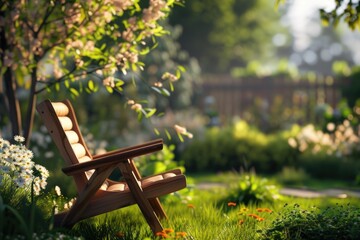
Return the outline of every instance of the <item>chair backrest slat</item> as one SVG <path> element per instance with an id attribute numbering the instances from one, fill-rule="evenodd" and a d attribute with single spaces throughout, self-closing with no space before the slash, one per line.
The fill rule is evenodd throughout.
<path id="1" fill-rule="evenodd" d="M 51 102 L 46 100 L 37 106 L 37 110 L 42 118 L 44 123 L 49 131 L 62 156 L 65 160 L 67 165 L 71 165 L 86 161 L 92 161 L 92 156 L 85 144 L 78 125 L 74 111 L 69 101 L 66 100 L 62 102 Z M 74 177 L 78 190 L 81 190 L 91 176 L 92 171 L 88 171 L 88 172 L 76 175 Z"/>

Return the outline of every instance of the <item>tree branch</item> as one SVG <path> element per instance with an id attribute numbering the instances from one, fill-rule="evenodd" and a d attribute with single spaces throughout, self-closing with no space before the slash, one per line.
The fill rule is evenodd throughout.
<path id="1" fill-rule="evenodd" d="M 70 72 L 53 81 L 49 82 L 39 82 L 48 85 L 44 87 L 39 89 L 40 90 L 35 91 L 35 94 L 41 93 L 42 91 L 46 90 L 46 89 L 51 87 L 57 83 L 61 83 L 65 81 L 69 76 L 77 70 L 75 66 Z M 87 76 L 88 75 L 91 74 L 97 71 L 97 70 L 101 70 L 105 68 L 103 67 L 97 67 L 95 68 L 94 68 L 85 72 Z M 83 75 L 83 70 L 82 72 L 74 75 L 74 77 L 78 77 Z"/>

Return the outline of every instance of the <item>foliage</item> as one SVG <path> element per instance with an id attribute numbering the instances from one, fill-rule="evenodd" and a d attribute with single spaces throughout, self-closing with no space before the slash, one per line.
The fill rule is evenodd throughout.
<path id="1" fill-rule="evenodd" d="M 318 208 L 320 212 L 324 212 L 326 207 L 337 208 L 336 204 L 343 205 L 350 204 L 348 208 L 358 211 L 359 207 L 359 199 L 319 199 L 285 198 L 276 202 L 271 205 L 264 203 L 257 206 L 253 205 L 246 206 L 232 202 L 224 202 L 222 198 L 228 193 L 228 188 L 217 188 L 208 190 L 195 190 L 195 194 L 193 199 L 189 201 L 164 204 L 165 209 L 168 215 L 169 219 L 165 221 L 161 221 L 166 230 L 172 235 L 178 232 L 186 233 L 185 239 L 219 239 L 223 240 L 234 239 L 244 240 L 251 239 L 263 239 L 267 229 L 271 229 L 275 224 L 277 218 L 284 216 L 289 212 L 291 207 L 284 207 L 284 203 L 288 201 L 291 206 L 296 203 L 302 206 L 301 210 L 310 211 Z M 136 206 L 132 206 L 104 215 L 83 221 L 82 224 L 75 225 L 74 233 L 85 233 L 84 237 L 95 236 L 100 239 L 158 239 L 153 236 L 140 211 Z M 335 211 L 333 217 L 339 219 L 345 217 L 341 211 Z M 292 234 L 301 234 L 302 229 L 296 229 Z M 309 221 L 307 228 L 314 227 L 313 222 Z M 336 226 L 341 225 L 341 222 L 336 222 Z M 325 222 L 319 226 L 325 226 Z M 350 229 L 343 225 L 345 229 Z"/>
<path id="2" fill-rule="evenodd" d="M 242 173 L 239 180 L 235 185 L 231 187 L 231 193 L 226 198 L 230 201 L 236 202 L 240 204 L 241 203 L 246 205 L 253 204 L 257 205 L 262 204 L 271 204 L 280 199 L 279 189 L 273 184 L 270 184 L 266 178 L 262 178 L 257 176 L 253 173 L 247 174 L 249 173 Z"/>
<path id="3" fill-rule="evenodd" d="M 277 174 L 277 181 L 281 182 L 282 184 L 289 185 L 303 185 L 306 180 L 309 179 L 309 176 L 302 168 L 298 169 L 294 168 L 296 167 L 289 167 L 285 166 L 281 171 L 281 172 Z"/>
<path id="4" fill-rule="evenodd" d="M 360 106 L 360 100 L 359 102 L 360 96 L 360 84 L 358 80 L 360 76 L 360 67 L 359 67 L 352 69 L 351 73 L 347 78 L 349 82 L 348 86 L 343 89 L 342 90 L 342 94 L 349 104 L 349 105 L 351 108 L 355 107 L 359 108 Z M 358 110 L 354 112 L 358 115 L 360 115 L 360 110 Z"/>
<path id="5" fill-rule="evenodd" d="M 168 97 L 157 98 L 155 105 L 158 112 L 164 112 L 169 109 L 174 110 L 184 109 L 189 107 L 193 104 L 193 100 L 199 95 L 199 91 L 197 91 L 201 82 L 201 70 L 198 61 L 189 55 L 189 53 L 182 49 L 178 41 L 178 40 L 182 33 L 182 30 L 180 26 L 172 26 L 165 20 L 161 22 L 165 30 L 171 33 L 163 36 L 157 40 L 157 47 L 152 50 L 150 54 L 146 55 L 144 59 L 145 66 L 140 78 L 152 83 L 152 89 L 159 92 L 167 90 Z M 176 82 L 168 81 L 158 81 L 162 78 L 162 73 L 171 70 L 179 78 L 181 74 L 181 80 Z M 149 90 L 147 86 L 143 85 L 138 87 L 139 97 L 146 99 L 150 102 L 154 101 L 153 96 L 149 96 L 148 92 Z"/>
<path id="6" fill-rule="evenodd" d="M 239 1 L 227 0 L 225 1 L 208 0 L 204 1 L 187 1 L 184 8 L 175 9 L 170 16 L 170 24 L 179 24 L 183 27 L 184 31 L 179 40 L 181 45 L 190 53 L 198 59 L 204 71 L 211 72 L 225 72 L 231 69 L 232 66 L 242 66 L 247 62 L 251 60 L 271 57 L 274 50 L 271 40 L 274 33 L 282 30 L 277 21 L 277 17 L 269 1 L 260 0 L 254 1 Z"/>
<path id="7" fill-rule="evenodd" d="M 25 147 L 22 143 L 25 139 L 20 136 L 15 136 L 14 139 L 18 144 L 10 144 L 10 142 L 0 137 L 0 182 L 3 188 L 5 188 L 4 183 L 8 182 L 6 186 L 10 185 L 10 188 L 15 192 L 24 190 L 28 192 L 29 195 L 32 190 L 35 195 L 39 195 L 41 189 L 45 189 L 47 183 L 46 181 L 49 175 L 48 170 L 42 166 L 32 161 L 33 153 Z"/>
<path id="8" fill-rule="evenodd" d="M 347 23 L 350 29 L 355 30 L 360 30 L 360 2 L 358 1 L 335 0 L 336 5 L 335 8 L 330 11 L 327 11 L 323 9 L 320 10 L 320 13 L 323 24 L 327 25 L 332 24 L 336 26 L 342 20 Z"/>
<path id="9" fill-rule="evenodd" d="M 145 176 L 149 176 L 155 174 L 156 174 L 179 167 L 177 162 L 173 161 L 175 156 L 173 152 L 175 149 L 175 145 L 169 145 L 169 146 L 164 144 L 163 149 L 163 150 L 157 153 L 149 155 L 144 156 L 137 158 L 136 163 L 139 170 Z M 183 172 L 185 170 L 184 167 L 181 167 Z"/>
<path id="10" fill-rule="evenodd" d="M 270 135 L 266 135 L 244 121 L 241 120 L 228 127 L 214 127 L 207 130 L 204 137 L 197 136 L 195 139 L 185 146 L 184 151 L 180 154 L 179 159 L 183 160 L 188 171 L 200 171 L 205 169 L 209 171 L 239 170 L 244 167 L 246 171 L 254 167 L 259 172 L 275 172 L 281 170 L 282 166 L 290 164 L 295 161 L 296 153 L 287 143 L 287 138 L 296 134 L 297 130 L 296 128 L 276 134 Z"/>
<path id="11" fill-rule="evenodd" d="M 351 125 L 346 121 L 336 126 L 334 123 L 330 123 L 328 132 L 324 132 L 315 128 L 313 125 L 308 125 L 302 128 L 296 124 L 290 129 L 271 134 L 265 134 L 243 121 L 239 121 L 230 126 L 224 127 L 215 127 L 207 130 L 204 137 L 197 136 L 195 139 L 185 146 L 184 150 L 179 154 L 178 159 L 184 161 L 187 171 L 192 172 L 206 171 L 211 172 L 234 170 L 238 171 L 243 167 L 245 170 L 254 169 L 259 173 L 269 173 L 273 174 L 282 171 L 284 167 L 290 167 L 294 169 L 303 169 L 304 173 L 316 178 L 330 178 L 354 180 L 360 168 L 360 164 L 358 160 L 359 154 L 359 138 Z"/>
<path id="12" fill-rule="evenodd" d="M 299 158 L 298 163 L 296 167 L 301 168 L 309 175 L 315 178 L 322 179 L 338 179 L 354 181 L 358 172 L 359 174 L 360 164 L 357 158 L 339 158 L 335 156 L 331 156 L 319 153 L 315 155 L 313 154 L 305 154 L 300 154 Z"/>
<path id="13" fill-rule="evenodd" d="M 360 2 L 358 1 L 335 0 L 332 1 L 336 4 L 335 5 L 334 9 L 330 10 L 324 9 L 320 9 L 320 16 L 323 24 L 326 25 L 332 24 L 335 26 L 337 26 L 341 20 L 345 22 L 349 27 L 349 28 L 353 30 L 360 29 Z M 285 0 L 276 0 L 276 7 L 278 7 L 280 3 L 283 3 L 287 1 Z"/>
<path id="14" fill-rule="evenodd" d="M 164 239 L 165 233 L 172 237 L 180 237 L 180 239 L 219 239 L 223 240 L 232 239 L 262 239 L 267 236 L 271 238 L 270 231 L 277 226 L 278 220 L 287 221 L 290 226 L 294 226 L 295 221 L 289 221 L 284 217 L 290 215 L 292 210 L 296 213 L 316 211 L 313 215 L 322 214 L 324 222 L 317 225 L 310 219 L 304 219 L 301 223 L 305 230 L 316 227 L 320 230 L 333 226 L 339 227 L 347 233 L 352 229 L 352 235 L 355 240 L 358 229 L 351 227 L 355 226 L 350 220 L 355 221 L 360 206 L 358 199 L 315 199 L 289 198 L 285 197 L 271 204 L 262 202 L 258 206 L 251 204 L 247 206 L 226 201 L 222 199 L 229 194 L 229 188 L 218 188 L 206 190 L 194 189 L 193 198 L 182 201 L 170 202 L 165 201 L 163 205 L 170 219 L 161 221 L 166 230 L 157 237 L 153 235 L 142 214 L 137 206 L 132 206 L 84 220 L 75 225 L 73 229 L 66 231 L 62 229 L 48 230 L 48 222 L 44 222 L 42 230 L 33 235 L 33 239 L 42 239 L 46 236 L 51 239 L 57 239 L 61 236 L 65 239 L 122 239 L 127 240 L 134 239 Z M 50 213 L 54 207 L 53 200 L 60 206 L 65 202 L 58 190 L 52 189 L 48 195 L 39 197 L 36 205 Z M 284 202 L 290 202 L 291 206 L 295 204 L 302 206 L 301 211 L 284 206 Z M 7 239 L 23 238 L 19 223 L 16 230 L 21 234 L 12 235 Z M 301 236 L 302 228 L 294 228 L 292 234 Z M 36 222 L 40 223 L 45 215 L 36 215 Z M 12 221 L 7 217 L 0 216 L 0 220 Z M 229 183 L 228 178 L 223 178 L 223 183 Z M 332 225 L 326 226 L 328 218 Z M 25 223 L 29 223 L 29 218 L 24 218 Z M 344 224 L 340 221 L 335 221 L 335 219 L 345 220 Z M 27 208 L 18 213 L 24 214 Z"/>
<path id="15" fill-rule="evenodd" d="M 348 120 L 336 125 L 335 123 L 331 122 L 327 124 L 326 132 L 317 129 L 312 125 L 308 125 L 302 128 L 295 138 L 289 138 L 288 143 L 294 148 L 298 150 L 300 154 L 298 160 L 298 167 L 302 167 L 306 172 L 313 176 L 320 178 L 334 178 L 354 180 L 360 167 L 359 162 L 357 160 L 360 154 L 359 141 L 359 137 Z"/>
<path id="16" fill-rule="evenodd" d="M 323 153 L 329 155 L 333 155 L 341 158 L 358 155 L 360 150 L 359 143 L 360 140 L 353 128 L 348 120 L 345 120 L 343 123 L 336 126 L 334 123 L 327 123 L 327 129 L 328 133 L 316 129 L 314 125 L 310 124 L 302 128 L 295 138 L 289 138 L 289 144 L 301 152 L 308 152 L 314 154 L 314 155 Z"/>
<path id="17" fill-rule="evenodd" d="M 51 211 L 49 203 L 43 206 L 44 208 L 40 209 L 37 205 L 39 199 L 33 199 L 30 203 L 26 202 L 29 200 L 16 196 L 12 196 L 18 199 L 14 201 L 22 202 L 22 206 L 13 207 L 12 205 L 4 202 L 0 194 L 0 239 L 32 239 L 36 240 L 49 239 L 81 239 L 83 238 L 69 236 L 60 232 L 56 232 L 51 229 L 52 227 L 51 221 L 48 216 L 45 220 L 43 211 Z"/>
<path id="18" fill-rule="evenodd" d="M 263 237 L 260 239 L 292 239 L 296 240 L 303 239 L 358 239 L 360 236 L 360 227 L 359 222 L 360 216 L 360 212 L 359 208 L 349 205 L 345 205 L 337 204 L 333 206 L 322 209 L 315 207 L 309 209 L 303 208 L 298 204 L 294 204 L 293 206 L 289 205 L 285 205 L 284 209 L 272 223 L 270 227 L 265 228 L 262 232 Z"/>
<path id="19" fill-rule="evenodd" d="M 115 91 L 123 93 L 125 85 L 133 83 L 130 72 L 136 73 L 143 69 L 144 64 L 140 60 L 141 55 L 147 55 L 156 44 L 156 38 L 167 33 L 159 23 L 160 19 L 165 18 L 171 9 L 177 1 L 168 0 L 132 1 L 111 1 L 105 0 L 95 1 L 46 1 L 42 0 L 34 1 L 22 1 L 2 1 L 0 5 L 0 14 L 1 18 L 0 33 L 1 44 L 0 49 L 0 72 L 4 81 L 4 93 L 2 102 L 6 103 L 7 110 L 9 110 L 8 119 L 12 125 L 13 135 L 19 135 L 24 127 L 24 134 L 28 145 L 29 137 L 31 132 L 37 95 L 46 90 L 66 88 L 74 98 L 85 92 L 91 93 L 98 91 L 101 84 L 111 93 Z M 154 114 L 154 109 L 149 107 L 143 107 L 140 101 L 136 101 L 131 108 L 141 116 L 149 116 Z M 22 122 L 21 115 L 19 90 L 25 90 L 27 99 L 26 114 Z M 180 77 L 166 72 L 161 81 L 175 81 Z"/>
<path id="20" fill-rule="evenodd" d="M 0 197 L 0 238 L 3 239 L 38 239 L 47 239 L 50 237 L 62 237 L 65 239 L 74 239 L 61 233 L 41 232 L 52 230 L 51 218 L 54 210 L 63 209 L 66 202 L 64 198 L 57 195 L 53 192 L 45 194 L 41 192 L 47 185 L 47 181 L 49 174 L 48 170 L 44 167 L 32 161 L 33 153 L 22 144 L 25 139 L 20 136 L 15 136 L 14 139 L 17 144 L 12 144 L 0 137 L 0 158 L 1 162 L 0 177 L 1 182 Z M 61 191 L 58 188 L 57 192 Z"/>

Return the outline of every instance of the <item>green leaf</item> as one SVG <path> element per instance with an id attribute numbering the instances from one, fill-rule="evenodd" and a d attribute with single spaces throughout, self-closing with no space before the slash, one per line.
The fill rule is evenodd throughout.
<path id="1" fill-rule="evenodd" d="M 78 90 L 74 88 L 70 88 L 69 91 L 70 89 L 71 94 L 75 96 L 76 97 L 80 96 L 79 95 L 79 91 Z"/>
<path id="2" fill-rule="evenodd" d="M 159 88 L 155 87 L 151 87 L 153 90 L 160 94 L 161 94 L 161 92 Z"/>
<path id="3" fill-rule="evenodd" d="M 91 80 L 88 81 L 88 86 L 89 90 L 93 91 L 95 89 L 95 85 L 93 81 Z"/>
<path id="4" fill-rule="evenodd" d="M 168 97 L 171 95 L 169 91 L 167 89 L 163 88 L 161 90 L 161 94 Z"/>
<path id="5" fill-rule="evenodd" d="M 156 128 L 153 129 L 155 134 L 158 136 L 160 135 L 160 133 L 158 129 Z"/>
<path id="6" fill-rule="evenodd" d="M 181 72 L 178 68 L 178 70 L 176 70 L 176 77 L 179 78 L 181 77 Z"/>
<path id="7" fill-rule="evenodd" d="M 124 85 L 125 82 L 123 80 L 116 78 L 115 79 L 116 81 L 115 86 L 118 87 L 122 87 L 120 86 Z"/>
<path id="8" fill-rule="evenodd" d="M 181 65 L 179 65 L 178 68 L 181 72 L 186 72 L 186 68 Z"/>
<path id="9" fill-rule="evenodd" d="M 106 86 L 106 89 L 110 94 L 113 93 L 113 88 L 108 86 Z"/>
<path id="10" fill-rule="evenodd" d="M 177 135 L 180 141 L 183 142 L 184 142 L 183 136 L 179 133 L 177 133 Z"/>
<path id="11" fill-rule="evenodd" d="M 171 81 L 169 81 L 170 89 L 171 92 L 174 92 L 175 88 L 174 90 L 174 86 Z"/>
<path id="12" fill-rule="evenodd" d="M 132 63 L 131 66 L 132 71 L 135 71 L 133 72 L 137 71 L 137 65 L 134 63 Z"/>
<path id="13" fill-rule="evenodd" d="M 139 122 L 142 120 L 143 115 L 142 111 L 138 111 L 138 115 L 137 118 Z"/>
<path id="14" fill-rule="evenodd" d="M 150 50 L 148 47 L 139 52 L 140 55 L 145 55 L 149 53 L 150 51 Z"/>
<path id="15" fill-rule="evenodd" d="M 169 141 L 170 139 L 171 141 L 171 134 L 167 131 L 169 130 L 165 129 L 165 133 Z"/>
<path id="16" fill-rule="evenodd" d="M 64 83 L 64 84 L 66 88 L 70 88 L 70 85 L 69 80 L 65 80 Z"/>
<path id="17" fill-rule="evenodd" d="M 146 118 L 148 118 L 154 115 L 156 111 L 156 108 L 151 108 L 153 109 L 147 109 L 149 110 L 146 115 Z"/>

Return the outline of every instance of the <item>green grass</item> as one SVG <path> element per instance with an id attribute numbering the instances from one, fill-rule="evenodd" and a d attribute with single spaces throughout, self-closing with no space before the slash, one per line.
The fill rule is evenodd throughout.
<path id="1" fill-rule="evenodd" d="M 290 179 L 282 174 L 278 174 L 276 175 L 268 175 L 262 176 L 268 179 L 270 183 L 273 183 L 283 187 L 306 188 L 308 189 L 321 190 L 333 188 L 337 188 L 353 190 L 360 191 L 360 187 L 356 186 L 354 182 L 342 180 L 324 179 L 318 179 L 312 178 L 308 176 L 300 176 L 295 179 Z M 187 174 L 187 177 L 191 179 L 193 183 L 220 183 L 224 184 L 229 185 L 234 182 L 238 182 L 240 178 L 240 174 L 237 172 L 222 172 L 217 174 L 213 173 L 205 173 Z M 290 173 L 293 177 L 297 173 L 292 172 Z"/>
<path id="2" fill-rule="evenodd" d="M 275 220 L 283 213 L 286 206 L 300 205 L 303 209 L 310 209 L 315 206 L 321 209 L 325 209 L 330 206 L 349 204 L 360 209 L 360 201 L 357 199 L 336 199 L 332 198 L 306 199 L 286 197 L 273 204 L 263 204 L 259 206 L 252 205 L 248 206 L 241 205 L 229 207 L 226 202 L 222 202 L 223 197 L 227 195 L 227 188 L 215 188 L 208 190 L 194 190 L 192 198 L 185 201 L 175 201 L 168 202 L 166 198 L 163 200 L 165 209 L 169 218 L 168 220 L 162 220 L 163 227 L 172 229 L 175 232 L 187 232 L 187 237 L 182 239 L 197 239 L 201 240 L 214 239 L 224 240 L 231 239 L 262 239 L 260 232 L 270 227 Z M 80 234 L 87 239 L 157 239 L 152 234 L 141 213 L 137 206 L 132 206 L 85 221 L 75 226 L 73 233 Z M 260 222 L 247 214 L 256 214 L 265 219 Z M 269 208 L 274 212 L 258 212 L 256 208 Z M 240 211 L 245 209 L 246 207 L 246 211 Z M 243 221 L 242 225 L 239 221 Z"/>
<path id="3" fill-rule="evenodd" d="M 229 187 L 234 183 L 238 183 L 240 178 L 239 174 L 234 173 L 188 175 L 189 190 L 184 190 L 178 195 L 172 194 L 161 199 L 169 220 L 161 220 L 163 226 L 174 231 L 167 234 L 174 239 L 177 233 L 186 233 L 186 237 L 180 239 L 213 240 L 253 239 L 257 240 L 270 239 L 309 239 L 305 233 L 320 234 L 332 233 L 331 230 L 348 232 L 349 237 L 353 234 L 354 238 L 339 238 L 342 239 L 357 239 L 360 235 L 360 231 L 356 226 L 358 221 L 360 226 L 360 200 L 355 198 L 338 199 L 334 198 L 320 198 L 310 199 L 289 197 L 285 196 L 273 203 L 267 202 L 256 205 L 244 205 L 228 206 L 228 202 L 232 201 L 236 203 L 237 199 L 231 199 L 233 189 Z M 77 223 L 71 231 L 63 230 L 66 235 L 81 236 L 85 239 L 99 239 L 148 240 L 161 238 L 154 236 L 137 205 L 124 208 Z M 223 183 L 219 186 L 207 189 L 196 189 L 196 184 L 205 182 L 210 183 Z M 272 210 L 270 212 L 264 211 L 258 212 L 259 208 Z M 324 183 L 324 187 L 332 187 L 333 183 L 329 182 L 329 186 Z M 269 184 L 276 183 L 275 179 L 270 179 Z M 335 239 L 333 238 L 324 238 L 313 235 L 319 239 Z M 248 214 L 256 214 L 258 218 L 254 218 Z M 333 213 L 326 209 L 334 209 Z M 326 221 L 333 222 L 329 226 Z M 296 234 L 291 236 L 286 236 L 290 233 Z M 276 233 L 281 237 L 276 238 Z M 324 218 L 325 224 L 321 224 Z"/>

